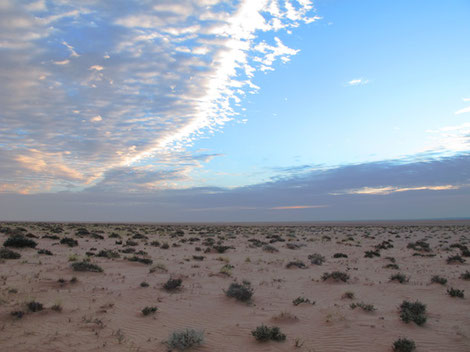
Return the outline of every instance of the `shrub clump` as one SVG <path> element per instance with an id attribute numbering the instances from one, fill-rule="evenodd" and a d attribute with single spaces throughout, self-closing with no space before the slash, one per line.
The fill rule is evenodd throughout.
<path id="1" fill-rule="evenodd" d="M 396 352 L 411 352 L 415 351 L 416 347 L 415 342 L 412 340 L 404 338 L 400 338 L 394 342 L 393 345 L 393 351 Z"/>
<path id="2" fill-rule="evenodd" d="M 163 286 L 164 289 L 168 291 L 174 291 L 180 289 L 182 284 L 182 279 L 177 279 L 169 278 L 165 284 Z"/>
<path id="3" fill-rule="evenodd" d="M 0 248 L 0 258 L 3 259 L 19 259 L 21 256 L 21 254 L 13 251 L 7 248 Z"/>
<path id="4" fill-rule="evenodd" d="M 41 303 L 34 301 L 32 301 L 27 304 L 27 306 L 28 310 L 32 312 L 36 312 L 44 310 L 43 309 L 43 305 Z"/>
<path id="5" fill-rule="evenodd" d="M 297 306 L 304 303 L 309 304 L 315 305 L 315 301 L 310 301 L 310 299 L 300 296 L 299 297 L 295 298 L 292 302 L 294 306 Z"/>
<path id="6" fill-rule="evenodd" d="M 464 298 L 464 290 L 456 289 L 452 288 L 448 288 L 450 289 L 447 289 L 447 293 L 452 297 Z"/>
<path id="7" fill-rule="evenodd" d="M 305 262 L 304 264 L 302 261 L 296 260 L 298 261 L 293 261 L 289 262 L 286 266 L 287 269 L 288 267 L 288 269 L 293 267 L 302 268 L 300 269 L 305 268 L 306 268 Z"/>
<path id="8" fill-rule="evenodd" d="M 126 259 L 130 260 L 129 261 L 142 263 L 148 265 L 149 265 L 153 264 L 153 260 L 148 258 L 142 258 L 135 255 Z"/>
<path id="9" fill-rule="evenodd" d="M 351 309 L 354 309 L 358 307 L 367 312 L 372 312 L 376 310 L 375 306 L 371 304 L 368 304 L 361 302 L 357 303 L 351 303 L 350 306 Z"/>
<path id="10" fill-rule="evenodd" d="M 333 258 L 348 258 L 348 255 L 343 253 L 335 253 L 333 256 Z"/>
<path id="11" fill-rule="evenodd" d="M 184 330 L 176 331 L 172 333 L 166 343 L 170 351 L 174 349 L 181 351 L 183 351 L 195 346 L 202 344 L 204 339 L 204 335 L 203 331 L 197 331 L 193 329 L 186 329 Z"/>
<path id="12" fill-rule="evenodd" d="M 116 258 L 120 258 L 120 254 L 116 251 L 111 250 L 107 249 L 105 250 L 100 250 L 97 255 L 99 257 L 110 258 L 108 259 Z"/>
<path id="13" fill-rule="evenodd" d="M 65 237 L 61 239 L 60 242 L 62 244 L 68 245 L 69 247 L 73 247 L 78 246 L 78 241 L 72 238 L 66 237 Z"/>
<path id="14" fill-rule="evenodd" d="M 426 305 L 418 301 L 414 302 L 403 301 L 400 307 L 400 317 L 403 322 L 408 323 L 411 321 L 415 322 L 419 326 L 423 325 L 427 321 L 426 310 Z"/>
<path id="15" fill-rule="evenodd" d="M 18 235 L 14 235 L 10 237 L 4 242 L 4 246 L 7 247 L 23 248 L 26 247 L 34 248 L 37 246 L 37 242 L 26 237 L 20 234 Z"/>
<path id="16" fill-rule="evenodd" d="M 447 264 L 459 263 L 463 263 L 466 261 L 459 255 L 455 255 L 447 258 L 446 263 L 447 261 Z"/>
<path id="17" fill-rule="evenodd" d="M 156 313 L 158 309 L 157 307 L 153 306 L 148 306 L 142 309 L 142 314 L 145 316 Z"/>
<path id="18" fill-rule="evenodd" d="M 407 283 L 409 280 L 410 279 L 403 274 L 401 273 L 397 273 L 392 275 L 391 274 L 390 280 L 393 281 L 398 281 L 400 283 Z"/>
<path id="19" fill-rule="evenodd" d="M 346 273 L 338 271 L 333 271 L 335 272 L 329 273 L 327 272 L 322 275 L 322 280 L 325 281 L 331 278 L 332 279 L 336 281 L 340 281 L 347 282 L 349 279 L 349 275 Z"/>
<path id="20" fill-rule="evenodd" d="M 433 275 L 431 279 L 431 283 L 435 283 L 439 284 L 444 285 L 447 283 L 447 279 L 439 276 L 440 275 Z"/>
<path id="21" fill-rule="evenodd" d="M 277 341 L 283 341 L 286 339 L 286 335 L 282 333 L 281 334 L 280 328 L 275 326 L 271 327 L 269 327 L 263 324 L 263 325 L 259 326 L 254 330 L 250 333 L 255 337 L 255 339 L 260 342 L 265 342 L 270 340 Z"/>
<path id="22" fill-rule="evenodd" d="M 228 297 L 232 297 L 235 298 L 240 301 L 245 302 L 249 301 L 251 298 L 254 292 L 250 282 L 246 281 L 243 281 L 242 284 L 236 283 L 238 282 L 233 282 L 225 293 Z"/>
<path id="23" fill-rule="evenodd" d="M 465 280 L 470 280 L 470 271 L 467 270 L 465 273 L 461 274 L 460 279 Z"/>
<path id="24" fill-rule="evenodd" d="M 315 253 L 313 254 L 308 256 L 308 258 L 311 262 L 311 264 L 318 265 L 322 265 L 325 261 L 325 257 L 317 253 Z"/>
<path id="25" fill-rule="evenodd" d="M 79 262 L 73 262 L 71 265 L 71 266 L 74 271 L 79 271 L 86 272 L 84 271 L 93 272 L 103 272 L 103 269 L 99 266 L 95 264 L 86 261 L 83 261 Z"/>
<path id="26" fill-rule="evenodd" d="M 371 251 L 366 251 L 364 257 L 367 258 L 380 257 L 380 252 L 376 250 L 369 250 Z"/>

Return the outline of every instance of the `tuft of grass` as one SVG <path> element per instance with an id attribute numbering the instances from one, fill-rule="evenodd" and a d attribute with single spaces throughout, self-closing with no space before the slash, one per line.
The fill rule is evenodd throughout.
<path id="1" fill-rule="evenodd" d="M 415 342 L 412 340 L 405 338 L 400 338 L 394 342 L 393 345 L 393 351 L 396 352 L 411 352 L 415 351 L 416 347 Z"/>
<path id="2" fill-rule="evenodd" d="M 397 274 L 392 274 L 390 277 L 390 281 L 398 281 L 400 283 L 407 283 L 409 280 L 410 279 L 403 274 L 401 273 L 395 273 Z"/>
<path id="3" fill-rule="evenodd" d="M 270 327 L 267 326 L 263 324 L 259 326 L 254 330 L 250 333 L 255 337 L 255 339 L 260 342 L 265 342 L 270 340 L 277 341 L 283 341 L 286 339 L 286 335 L 282 333 L 281 334 L 280 328 L 276 326 Z"/>
<path id="4" fill-rule="evenodd" d="M 147 306 L 141 310 L 142 314 L 145 316 L 156 313 L 158 309 L 156 306 Z"/>
<path id="5" fill-rule="evenodd" d="M 179 351 L 183 351 L 202 344 L 204 340 L 204 331 L 197 331 L 193 329 L 185 329 L 183 330 L 175 331 L 171 334 L 166 342 L 167 346 L 168 346 L 169 350 L 177 349 Z"/>
<path id="6" fill-rule="evenodd" d="M 21 254 L 7 248 L 0 248 L 0 259 L 17 259 L 21 258 Z"/>
<path id="7" fill-rule="evenodd" d="M 375 306 L 371 304 L 366 304 L 362 302 L 358 302 L 360 303 L 351 303 L 350 306 L 351 309 L 354 309 L 358 307 L 367 312 L 372 312 L 376 310 Z"/>
<path id="8" fill-rule="evenodd" d="M 398 270 L 399 268 L 400 267 L 396 264 L 394 263 L 390 263 L 386 265 L 385 264 L 384 268 L 389 269 L 393 269 Z"/>
<path id="9" fill-rule="evenodd" d="M 169 278 L 165 284 L 164 282 L 163 288 L 168 291 L 174 291 L 180 289 L 182 284 L 182 279 L 179 279 Z"/>
<path id="10" fill-rule="evenodd" d="M 464 298 L 464 290 L 456 289 L 452 288 L 448 288 L 450 289 L 447 289 L 447 293 L 452 297 Z"/>
<path id="11" fill-rule="evenodd" d="M 86 261 L 83 261 L 79 262 L 73 262 L 71 265 L 71 266 L 74 271 L 78 271 L 85 272 L 85 271 L 90 272 L 103 272 L 103 269 L 99 266 L 95 264 Z"/>
<path id="12" fill-rule="evenodd" d="M 408 323 L 411 321 L 415 322 L 419 326 L 423 325 L 427 321 L 426 310 L 426 305 L 418 301 L 414 302 L 403 301 L 400 307 L 400 317 L 403 322 Z"/>
<path id="13" fill-rule="evenodd" d="M 346 273 L 338 271 L 335 271 L 331 273 L 325 272 L 322 276 L 322 280 L 325 281 L 331 278 L 332 279 L 335 281 L 340 281 L 347 282 L 349 279 L 349 275 Z"/>
<path id="14" fill-rule="evenodd" d="M 444 285 L 447 283 L 447 279 L 439 276 L 440 275 L 433 275 L 431 279 L 431 283 L 435 283 L 439 284 Z"/>
<path id="15" fill-rule="evenodd" d="M 307 298 L 300 296 L 296 298 L 292 301 L 292 302 L 294 306 L 296 306 L 304 303 L 309 304 L 315 305 L 315 301 L 311 301 Z"/>
<path id="16" fill-rule="evenodd" d="M 225 293 L 228 297 L 231 297 L 243 302 L 246 302 L 250 300 L 254 292 L 250 282 L 246 281 L 243 281 L 242 284 L 235 282 L 231 283 L 229 287 Z"/>

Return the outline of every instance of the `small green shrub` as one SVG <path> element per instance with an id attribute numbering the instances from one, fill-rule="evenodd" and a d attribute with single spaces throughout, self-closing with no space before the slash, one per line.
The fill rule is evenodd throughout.
<path id="1" fill-rule="evenodd" d="M 202 344 L 204 339 L 204 335 L 203 331 L 197 331 L 193 329 L 186 329 L 184 330 L 176 331 L 172 333 L 166 343 L 169 349 L 169 350 L 176 349 L 179 351 L 183 351 Z"/>
<path id="2" fill-rule="evenodd" d="M 225 293 L 228 297 L 232 297 L 235 298 L 240 301 L 245 302 L 249 301 L 251 298 L 254 292 L 250 282 L 246 281 L 243 281 L 242 284 L 236 283 L 238 282 L 233 282 Z"/>
<path id="3" fill-rule="evenodd" d="M 343 253 L 335 253 L 333 256 L 333 258 L 348 258 L 348 255 Z"/>
<path id="4" fill-rule="evenodd" d="M 263 251 L 271 253 L 279 252 L 279 250 L 275 247 L 273 245 L 267 244 L 263 246 Z"/>
<path id="5" fill-rule="evenodd" d="M 260 342 L 265 342 L 270 340 L 277 341 L 283 341 L 286 339 L 286 335 L 282 333 L 281 334 L 280 328 L 275 326 L 271 327 L 269 327 L 263 324 L 263 325 L 259 326 L 254 330 L 250 333 L 255 337 L 255 339 Z"/>
<path id="6" fill-rule="evenodd" d="M 52 256 L 53 254 L 50 250 L 44 249 L 39 249 L 37 253 L 41 255 L 45 255 Z"/>
<path id="7" fill-rule="evenodd" d="M 296 306 L 304 303 L 309 304 L 314 304 L 316 303 L 309 300 L 310 299 L 300 296 L 296 298 L 295 298 L 292 302 L 294 306 Z"/>
<path id="8" fill-rule="evenodd" d="M 164 289 L 168 291 L 174 291 L 180 289 L 182 284 L 182 279 L 177 279 L 169 278 L 165 284 L 163 286 Z"/>
<path id="9" fill-rule="evenodd" d="M 446 260 L 447 264 L 459 263 L 463 263 L 466 261 L 459 255 L 455 255 L 453 256 L 449 256 Z"/>
<path id="10" fill-rule="evenodd" d="M 467 270 L 466 272 L 460 275 L 460 279 L 465 280 L 470 280 L 470 271 Z"/>
<path id="11" fill-rule="evenodd" d="M 365 259 L 366 258 L 380 257 L 380 252 L 376 250 L 369 250 L 371 251 L 366 251 L 364 255 Z"/>
<path id="12" fill-rule="evenodd" d="M 40 303 L 35 301 L 29 301 L 31 302 L 27 303 L 27 307 L 29 311 L 34 312 L 42 311 L 43 309 L 43 304 Z"/>
<path id="13" fill-rule="evenodd" d="M 345 291 L 347 292 L 343 293 L 342 298 L 345 299 L 354 299 L 355 296 L 354 292 L 349 291 Z"/>
<path id="14" fill-rule="evenodd" d="M 452 288 L 448 288 L 450 289 L 447 289 L 447 293 L 452 297 L 464 298 L 464 290 L 456 289 Z"/>
<path id="15" fill-rule="evenodd" d="M 11 250 L 7 248 L 0 248 L 0 259 L 17 259 L 21 258 L 21 254 Z"/>
<path id="16" fill-rule="evenodd" d="M 395 273 L 397 274 L 392 274 L 390 278 L 390 281 L 398 281 L 400 283 L 407 283 L 409 280 L 410 279 L 403 274 L 401 273 Z"/>
<path id="17" fill-rule="evenodd" d="M 337 271 L 333 271 L 335 272 L 329 273 L 327 272 L 322 275 L 322 280 L 325 281 L 331 278 L 332 279 L 335 281 L 340 281 L 347 282 L 349 279 L 349 275 L 346 273 Z"/>
<path id="18" fill-rule="evenodd" d="M 105 249 L 107 250 L 100 250 L 97 255 L 99 257 L 110 258 L 108 259 L 116 258 L 120 258 L 120 254 L 116 251 Z"/>
<path id="19" fill-rule="evenodd" d="M 153 306 L 148 306 L 142 309 L 142 314 L 145 316 L 156 313 L 158 309 L 157 307 Z"/>
<path id="20" fill-rule="evenodd" d="M 415 351 L 416 347 L 415 342 L 412 340 L 404 338 L 400 338 L 394 342 L 393 345 L 393 351 L 396 352 L 411 352 Z"/>
<path id="21" fill-rule="evenodd" d="M 130 260 L 128 261 L 143 263 L 141 264 L 151 265 L 153 262 L 153 260 L 148 258 L 142 258 L 135 255 L 126 259 Z"/>
<path id="22" fill-rule="evenodd" d="M 293 261 L 289 262 L 286 266 L 286 268 L 290 268 L 294 267 L 299 268 L 306 268 L 305 262 L 304 264 L 302 261 L 298 260 L 297 261 Z"/>
<path id="23" fill-rule="evenodd" d="M 358 307 L 367 312 L 372 312 L 376 310 L 375 306 L 371 304 L 366 304 L 362 302 L 358 302 L 360 303 L 351 303 L 350 306 L 351 309 L 354 309 Z"/>
<path id="24" fill-rule="evenodd" d="M 426 305 L 418 301 L 414 302 L 403 301 L 400 307 L 400 316 L 401 320 L 408 324 L 411 321 L 415 322 L 419 326 L 423 325 L 427 321 L 426 310 Z"/>
<path id="25" fill-rule="evenodd" d="M 318 265 L 322 265 L 325 261 L 325 257 L 317 253 L 316 253 L 309 255 L 308 258 L 311 262 L 311 264 Z"/>
<path id="26" fill-rule="evenodd" d="M 95 264 L 89 262 L 83 261 L 79 262 L 73 262 L 71 265 L 74 271 L 79 271 L 86 272 L 84 271 L 91 272 L 103 272 L 103 269 L 99 266 Z"/>
<path id="27" fill-rule="evenodd" d="M 394 263 L 390 263 L 386 265 L 385 264 L 384 268 L 389 269 L 393 269 L 398 270 L 399 268 L 400 267 L 396 264 Z"/>
<path id="28" fill-rule="evenodd" d="M 10 314 L 14 317 L 18 319 L 21 319 L 24 315 L 25 313 L 22 311 L 12 311 Z"/>
<path id="29" fill-rule="evenodd" d="M 78 241 L 74 239 L 66 237 L 62 238 L 60 241 L 61 244 L 69 245 L 67 246 L 72 247 L 78 246 Z"/>
<path id="30" fill-rule="evenodd" d="M 447 283 L 447 279 L 439 276 L 437 275 L 433 275 L 431 279 L 431 283 L 435 283 L 439 284 L 444 285 Z"/>

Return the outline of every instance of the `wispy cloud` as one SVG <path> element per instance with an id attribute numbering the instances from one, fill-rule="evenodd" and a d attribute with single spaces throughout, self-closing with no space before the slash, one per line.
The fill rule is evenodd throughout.
<path id="1" fill-rule="evenodd" d="M 358 79 L 353 79 L 347 82 L 348 87 L 349 86 L 353 86 L 364 85 L 369 83 L 369 81 L 368 79 L 360 78 L 356 78 Z"/>
<path id="2" fill-rule="evenodd" d="M 392 186 L 376 187 L 365 187 L 357 189 L 352 189 L 338 192 L 330 193 L 333 195 L 356 194 L 369 195 L 386 195 L 399 192 L 419 191 L 428 190 L 435 191 L 452 190 L 459 189 L 463 186 L 457 185 L 442 185 L 440 186 L 428 186 L 406 187 L 396 187 Z"/>
<path id="3" fill-rule="evenodd" d="M 463 108 L 456 111 L 455 114 L 457 115 L 465 113 L 469 113 L 470 111 L 470 107 L 465 107 L 467 108 Z"/>
<path id="4" fill-rule="evenodd" d="M 327 205 L 297 205 L 293 206 L 283 206 L 273 207 L 269 209 L 276 210 L 292 210 L 303 209 L 307 209 L 324 208 L 329 206 Z"/>
<path id="5" fill-rule="evenodd" d="M 7 167 L 16 169 L 15 178 L 6 189 L 35 189 L 31 185 L 47 182 L 47 187 L 53 191 L 82 188 L 90 184 L 106 183 L 105 177 L 117 177 L 113 170 L 129 178 L 135 168 L 139 168 L 139 175 L 148 171 L 141 166 L 153 165 L 148 177 L 154 177 L 155 184 L 161 184 L 162 173 L 167 173 L 166 159 L 172 159 L 175 165 L 184 165 L 185 173 L 200 166 L 200 161 L 188 162 L 187 147 L 203 135 L 219 130 L 230 120 L 237 118 L 237 103 L 259 88 L 252 82 L 257 72 L 274 70 L 278 64 L 286 62 L 299 51 L 288 46 L 286 32 L 319 19 L 315 14 L 311 0 L 278 0 L 242 1 L 226 3 L 213 0 L 189 0 L 149 2 L 127 1 L 125 9 L 112 2 L 58 0 L 23 3 L 11 0 L 1 1 L 0 22 L 0 69 L 1 143 L 3 156 L 8 162 L 0 165 L 0 174 L 7 175 Z M 27 177 L 28 158 L 18 162 L 18 156 L 27 154 L 33 149 L 45 157 L 62 152 L 60 162 L 64 170 L 74 170 L 81 178 L 70 178 L 70 173 L 57 171 L 57 167 L 46 167 L 53 162 L 47 157 L 39 178 Z"/>

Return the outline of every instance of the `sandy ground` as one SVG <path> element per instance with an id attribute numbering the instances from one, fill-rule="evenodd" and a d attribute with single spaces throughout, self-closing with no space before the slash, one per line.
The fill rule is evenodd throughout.
<path id="1" fill-rule="evenodd" d="M 470 245 L 470 226 L 461 224 L 441 225 L 321 225 L 317 226 L 159 225 L 2 223 L 0 227 L 0 245 L 13 233 L 22 233 L 38 243 L 36 248 L 9 248 L 21 254 L 21 258 L 0 260 L 0 351 L 168 351 L 165 342 L 172 331 L 187 327 L 204 331 L 205 342 L 193 351 L 303 351 L 307 352 L 360 351 L 392 351 L 392 343 L 401 336 L 414 340 L 419 352 L 470 351 L 470 283 L 460 277 L 469 267 L 470 257 L 462 264 L 446 264 L 446 258 L 462 251 L 451 244 Z M 427 305 L 427 322 L 422 326 L 400 321 L 398 307 L 404 300 L 421 302 Z M 279 326 L 288 338 L 283 342 L 257 342 L 251 334 L 252 330 L 262 324 Z M 226 296 L 224 292 L 233 281 L 249 280 L 255 290 L 250 304 Z M 120 258 L 108 258 L 95 256 L 103 249 L 145 251 L 139 257 L 154 260 L 150 265 L 126 260 L 135 254 L 119 252 Z M 74 272 L 70 264 L 87 258 L 87 251 L 91 262 L 103 268 L 103 272 Z M 322 281 L 323 273 L 339 270 L 350 275 L 349 282 Z M 183 278 L 183 289 L 169 293 L 161 287 L 171 277 Z M 379 250 L 380 257 L 365 258 L 364 251 L 372 250 L 385 240 L 394 247 Z M 430 246 L 431 252 L 417 251 L 407 247 L 409 243 L 424 239 Z M 377 309 L 373 313 L 349 307 L 353 302 L 371 304 Z M 463 290 L 469 297 L 461 298 L 450 297 L 445 290 L 451 287 Z M 390 280 L 390 276 L 398 271 L 409 277 L 409 282 L 402 284 Z M 36 300 L 45 306 L 40 312 L 29 312 L 26 303 Z M 323 255 L 326 261 L 321 265 L 313 265 L 307 257 L 315 253 Z M 233 247 L 219 254 L 206 240 Z M 445 286 L 430 282 L 432 275 L 439 275 L 449 280 Z M 59 242 L 64 236 L 76 239 L 79 246 L 71 247 Z M 158 312 L 144 317 L 141 311 L 145 306 L 157 306 Z M 316 303 L 295 305 L 291 302 L 300 295 Z M 264 245 L 275 239 L 283 240 L 271 243 L 279 251 L 272 253 L 263 250 Z M 285 267 L 296 259 L 306 264 L 305 268 Z M 151 245 L 152 240 L 170 244 L 167 250 Z M 398 270 L 383 267 L 392 263 L 387 257 L 395 258 Z M 38 249 L 49 249 L 54 255 L 38 254 Z M 24 311 L 21 319 L 10 314 L 14 311 Z M 86 228 L 90 234 L 77 235 L 79 228 Z M 334 253 L 345 253 L 348 258 L 333 258 Z M 227 263 L 234 267 L 223 273 L 219 272 Z M 348 291 L 354 293 L 354 299 L 341 297 Z M 135 246 L 125 245 L 128 239 L 137 242 Z M 201 261 L 193 259 L 194 255 L 206 257 Z M 55 304 L 61 311 L 51 310 Z M 141 287 L 142 282 L 148 283 L 149 287 Z M 44 235 L 59 237 L 52 240 Z"/>

